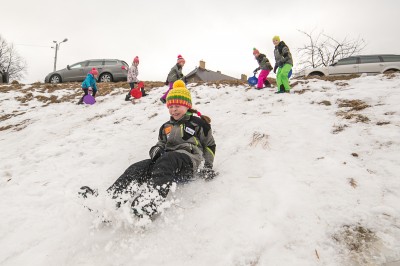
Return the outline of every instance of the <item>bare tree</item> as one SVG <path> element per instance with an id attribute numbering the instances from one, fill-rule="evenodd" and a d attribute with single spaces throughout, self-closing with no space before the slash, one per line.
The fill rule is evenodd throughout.
<path id="1" fill-rule="evenodd" d="M 18 54 L 13 44 L 8 44 L 6 40 L 0 35 L 0 71 L 4 72 L 8 72 L 10 80 L 11 79 L 21 79 L 24 75 L 26 72 L 26 63 L 24 59 Z"/>
<path id="2" fill-rule="evenodd" d="M 336 62 L 337 60 L 351 56 L 359 53 L 365 48 L 366 44 L 364 40 L 359 38 L 355 39 L 349 39 L 346 37 L 340 41 L 332 37 L 325 34 L 321 30 L 318 34 L 314 34 L 314 30 L 310 32 L 307 32 L 299 30 L 299 32 L 303 34 L 308 38 L 308 42 L 300 48 L 298 48 L 300 59 L 299 61 L 300 69 L 303 70 L 307 68 L 314 68 L 322 66 L 328 66 Z"/>

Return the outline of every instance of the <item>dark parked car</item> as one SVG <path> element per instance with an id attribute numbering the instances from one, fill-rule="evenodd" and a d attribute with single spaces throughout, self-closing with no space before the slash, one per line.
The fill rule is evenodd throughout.
<path id="1" fill-rule="evenodd" d="M 400 55 L 388 54 L 383 54 L 379 55 L 367 55 L 353 56 L 341 59 L 337 62 L 327 67 L 321 67 L 310 69 L 305 70 L 305 76 L 327 76 L 332 75 L 355 74 L 360 74 L 364 73 L 371 74 L 376 74 L 383 73 L 389 71 L 400 71 Z"/>
<path id="2" fill-rule="evenodd" d="M 93 68 L 97 68 L 99 72 L 99 76 L 98 81 L 100 82 L 127 81 L 128 64 L 124 61 L 116 59 L 95 59 L 91 60 L 88 60 L 69 65 L 64 69 L 49 73 L 45 78 L 45 83 L 59 83 L 64 82 L 83 81 L 89 72 Z"/>

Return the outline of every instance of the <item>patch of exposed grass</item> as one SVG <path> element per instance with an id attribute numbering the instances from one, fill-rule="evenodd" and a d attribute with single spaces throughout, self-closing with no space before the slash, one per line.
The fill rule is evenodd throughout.
<path id="1" fill-rule="evenodd" d="M 357 256 L 352 256 L 359 258 L 356 260 L 364 259 L 372 248 L 373 244 L 378 240 L 375 233 L 371 230 L 359 224 L 355 225 L 343 225 L 339 231 L 332 236 L 333 239 L 342 246 L 353 255 L 359 255 Z"/>
<path id="2" fill-rule="evenodd" d="M 0 126 L 0 131 L 4 131 L 9 129 L 13 129 L 15 131 L 19 131 L 27 127 L 28 126 L 28 122 L 31 120 L 27 119 L 17 124 L 9 125 L 1 127 Z"/>
<path id="3" fill-rule="evenodd" d="M 193 83 L 195 84 L 188 83 L 192 85 L 190 86 L 196 87 L 202 85 L 209 85 L 213 84 L 216 85 L 217 88 L 219 88 L 223 85 L 237 86 L 242 85 L 247 85 L 247 83 L 246 81 L 238 80 L 223 80 L 219 81 L 211 82 L 197 81 Z M 272 79 L 270 79 L 268 80 L 273 84 L 272 80 L 275 82 L 276 81 Z"/>
<path id="4" fill-rule="evenodd" d="M 397 77 L 399 75 L 399 71 L 389 70 L 390 71 L 386 71 L 384 74 L 384 77 L 388 79 L 392 79 Z"/>
<path id="5" fill-rule="evenodd" d="M 348 181 L 351 187 L 352 186 L 354 188 L 356 188 L 358 185 L 355 179 L 353 178 L 348 178 Z"/>
<path id="6" fill-rule="evenodd" d="M 297 79 L 300 79 L 307 80 L 312 79 L 316 79 L 328 81 L 348 80 L 349 80 L 360 77 L 362 75 L 355 74 L 351 74 L 353 75 L 347 75 L 329 76 L 324 76 L 322 77 L 316 76 L 302 77 Z"/>
<path id="7" fill-rule="evenodd" d="M 25 93 L 23 96 L 19 96 L 15 98 L 17 100 L 21 102 L 22 103 L 27 103 L 29 101 L 33 100 L 34 97 L 32 93 L 31 92 L 27 92 L 29 93 Z"/>
<path id="8" fill-rule="evenodd" d="M 268 141 L 269 135 L 264 133 L 256 132 L 254 132 L 252 138 L 251 142 L 250 142 L 249 146 L 254 146 L 254 147 L 258 145 L 259 144 L 261 145 L 263 149 L 267 149 L 269 146 Z"/>
<path id="9" fill-rule="evenodd" d="M 346 127 L 349 127 L 346 125 L 334 125 L 333 128 L 332 133 L 334 134 L 338 134 L 338 133 L 343 131 Z"/>
<path id="10" fill-rule="evenodd" d="M 367 244 L 376 240 L 376 236 L 373 231 L 358 224 L 359 225 L 344 225 L 340 231 L 332 237 L 338 242 L 340 242 L 346 246 L 350 251 L 354 251 L 359 252 L 366 248 Z"/>
<path id="11" fill-rule="evenodd" d="M 158 113 L 154 113 L 154 114 L 149 116 L 148 119 L 150 119 L 155 117 L 159 114 Z"/>
<path id="12" fill-rule="evenodd" d="M 359 111 L 369 107 L 371 106 L 367 104 L 364 101 L 360 100 L 354 100 L 338 99 L 337 102 L 339 108 L 350 108 L 350 111 Z"/>
<path id="13" fill-rule="evenodd" d="M 370 120 L 367 116 L 352 112 L 340 111 L 339 111 L 335 114 L 339 117 L 341 117 L 348 120 L 354 120 L 355 122 L 359 122 L 366 123 L 370 121 Z"/>
<path id="14" fill-rule="evenodd" d="M 335 82 L 335 85 L 342 87 L 344 87 L 350 85 L 346 82 L 345 82 L 337 81 L 339 82 Z"/>
<path id="15" fill-rule="evenodd" d="M 300 94 L 300 95 L 305 93 L 306 92 L 311 90 L 309 89 L 303 89 L 299 90 L 296 90 L 292 92 L 295 94 Z"/>
<path id="16" fill-rule="evenodd" d="M 363 101 L 361 100 L 354 100 L 338 99 L 337 102 L 339 108 L 347 108 L 347 110 L 341 110 L 337 112 L 336 111 L 336 115 L 345 119 L 349 120 L 353 120 L 356 122 L 368 123 L 370 120 L 367 116 L 357 113 L 357 112 L 369 107 L 371 107 Z"/>
<path id="17" fill-rule="evenodd" d="M 388 121 L 380 121 L 375 124 L 379 126 L 390 124 L 390 122 Z"/>
<path id="18" fill-rule="evenodd" d="M 385 112 L 384 115 L 393 115 L 397 112 Z"/>

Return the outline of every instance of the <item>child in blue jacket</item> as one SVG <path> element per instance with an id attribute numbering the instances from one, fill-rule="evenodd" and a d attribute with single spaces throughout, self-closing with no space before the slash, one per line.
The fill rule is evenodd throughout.
<path id="1" fill-rule="evenodd" d="M 93 68 L 88 74 L 83 82 L 81 86 L 84 92 L 84 94 L 80 100 L 79 100 L 78 104 L 83 104 L 83 100 L 86 95 L 88 95 L 89 90 L 92 90 L 92 96 L 95 97 L 97 90 L 96 81 L 98 77 L 99 72 L 98 71 L 96 68 Z"/>

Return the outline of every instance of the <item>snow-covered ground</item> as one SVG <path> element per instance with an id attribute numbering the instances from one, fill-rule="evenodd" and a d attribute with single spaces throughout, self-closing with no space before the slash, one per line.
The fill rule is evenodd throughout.
<path id="1" fill-rule="evenodd" d="M 317 80 L 299 81 L 290 94 L 274 94 L 272 90 L 248 90 L 243 86 L 189 86 L 195 108 L 212 118 L 212 126 L 217 145 L 215 169 L 221 174 L 211 182 L 200 180 L 178 187 L 168 198 L 172 206 L 150 224 L 143 224 L 133 220 L 125 208 L 115 211 L 104 192 L 130 164 L 148 157 L 148 150 L 156 143 L 159 126 L 169 119 L 167 108 L 158 101 L 166 87 L 154 89 L 136 105 L 125 101 L 123 93 L 98 97 L 94 106 L 78 106 L 71 102 L 45 105 L 34 98 L 23 105 L 14 98 L 23 94 L 18 91 L 0 93 L 1 114 L 0 135 L 0 260 L 1 266 L 18 265 L 208 265 L 397 265 L 400 256 L 400 75 L 390 77 L 379 75 L 362 77 L 346 81 L 325 81 Z M 99 197 L 85 202 L 76 194 L 83 184 L 100 189 Z M 93 206 L 113 221 L 105 225 L 98 216 L 84 208 L 85 204 Z M 60 97 L 71 91 L 61 90 L 52 94 Z"/>

